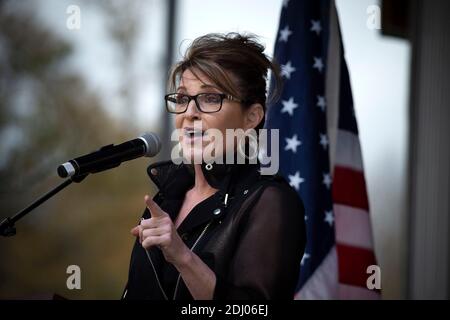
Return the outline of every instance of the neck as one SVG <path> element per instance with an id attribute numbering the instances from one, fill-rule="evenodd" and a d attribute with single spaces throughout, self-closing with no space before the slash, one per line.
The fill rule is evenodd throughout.
<path id="1" fill-rule="evenodd" d="M 194 167 L 195 177 L 195 181 L 193 189 L 197 192 L 204 194 L 208 193 L 212 191 L 216 191 L 216 189 L 215 189 L 209 185 L 204 175 L 202 170 L 201 165 L 195 164 Z"/>

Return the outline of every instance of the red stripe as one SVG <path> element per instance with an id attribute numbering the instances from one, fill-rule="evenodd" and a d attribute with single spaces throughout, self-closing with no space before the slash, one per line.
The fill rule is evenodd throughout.
<path id="1" fill-rule="evenodd" d="M 367 274 L 367 267 L 371 265 L 376 265 L 376 260 L 373 251 L 361 248 L 339 244 L 336 245 L 339 269 L 339 282 L 345 284 L 368 288 L 366 283 L 368 278 L 371 274 Z"/>
<path id="2" fill-rule="evenodd" d="M 364 209 L 368 211 L 369 209 L 366 187 L 364 176 L 362 172 L 339 166 L 335 166 L 333 180 L 333 185 L 332 189 L 333 195 L 333 202 L 337 204 L 342 204 L 347 205 L 353 207 Z"/>

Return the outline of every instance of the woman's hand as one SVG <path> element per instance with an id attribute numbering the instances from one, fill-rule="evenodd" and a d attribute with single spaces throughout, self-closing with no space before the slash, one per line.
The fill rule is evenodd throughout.
<path id="1" fill-rule="evenodd" d="M 147 195 L 144 198 L 151 215 L 151 219 L 143 219 L 139 225 L 131 230 L 132 235 L 139 236 L 141 245 L 146 249 L 148 249 L 153 246 L 158 246 L 162 251 L 166 260 L 176 266 L 181 266 L 189 263 L 189 259 L 191 258 L 191 252 L 181 239 L 169 215 L 165 212 Z"/>
<path id="2" fill-rule="evenodd" d="M 184 282 L 195 299 L 212 299 L 216 282 L 216 277 L 213 271 L 194 253 L 187 247 L 179 236 L 177 231 L 169 215 L 160 208 L 150 197 L 146 195 L 145 201 L 151 215 L 151 219 L 143 219 L 139 225 L 130 231 L 134 236 L 139 237 L 141 245 L 146 249 L 156 245 L 162 250 L 166 261 L 173 264 L 180 273 Z"/>

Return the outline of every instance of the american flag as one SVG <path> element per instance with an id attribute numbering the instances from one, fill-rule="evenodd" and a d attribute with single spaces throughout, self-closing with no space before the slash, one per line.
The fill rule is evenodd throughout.
<path id="1" fill-rule="evenodd" d="M 268 108 L 266 128 L 279 128 L 280 142 L 280 172 L 297 191 L 304 203 L 306 211 L 307 244 L 302 263 L 295 299 L 377 299 L 381 296 L 379 290 L 368 290 L 366 282 L 368 278 L 367 267 L 376 264 L 361 153 L 348 71 L 346 66 L 334 0 L 283 0 L 274 56 L 280 65 L 284 82 L 282 95 L 278 102 Z"/>

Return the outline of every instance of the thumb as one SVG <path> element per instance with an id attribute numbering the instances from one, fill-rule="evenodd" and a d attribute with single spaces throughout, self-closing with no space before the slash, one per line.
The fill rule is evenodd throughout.
<path id="1" fill-rule="evenodd" d="M 152 218 L 153 217 L 163 217 L 167 215 L 158 205 L 159 204 L 155 203 L 151 197 L 147 195 L 145 195 L 144 199 L 148 209 L 149 209 Z"/>
<path id="2" fill-rule="evenodd" d="M 139 226 L 137 226 L 133 228 L 132 227 L 131 231 L 130 231 L 133 236 L 139 236 L 139 231 L 140 233 L 139 228 Z"/>

